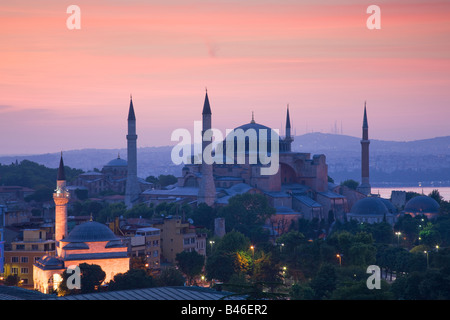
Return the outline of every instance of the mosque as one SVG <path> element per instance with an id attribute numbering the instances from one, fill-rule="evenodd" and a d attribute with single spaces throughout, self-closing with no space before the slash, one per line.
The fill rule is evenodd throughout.
<path id="1" fill-rule="evenodd" d="M 227 204 L 229 199 L 236 194 L 251 193 L 263 194 L 276 211 L 276 215 L 267 223 L 280 226 L 284 222 L 303 217 L 309 219 L 343 219 L 355 200 L 365 197 L 371 191 L 367 176 L 363 176 L 364 183 L 361 190 L 345 190 L 345 195 L 341 190 L 341 186 L 328 182 L 328 168 L 325 155 L 321 154 L 313 155 L 309 153 L 292 151 L 291 146 L 294 139 L 291 133 L 290 111 L 288 106 L 286 112 L 284 137 L 278 136 L 279 154 L 279 169 L 274 175 L 263 175 L 260 170 L 265 166 L 259 162 L 252 164 L 248 161 L 250 140 L 245 142 L 245 164 L 216 163 L 186 164 L 183 168 L 177 184 L 171 188 L 160 190 L 147 190 L 141 193 L 141 200 L 149 203 L 174 202 L 196 204 L 205 203 L 210 206 L 223 206 Z M 206 92 L 202 113 L 203 132 L 211 128 L 212 118 L 212 109 L 209 101 L 208 92 Z M 236 128 L 232 132 L 253 130 L 257 132 L 264 130 L 276 134 L 271 128 L 256 122 L 253 115 L 251 121 Z M 256 137 L 258 149 L 266 141 Z M 364 141 L 364 152 L 368 152 L 368 137 Z M 223 151 L 226 147 L 227 139 L 223 140 Z M 209 142 L 203 141 L 202 151 Z M 270 152 L 271 145 L 266 146 Z M 235 149 L 234 157 L 238 157 Z M 368 169 L 363 172 L 368 175 Z M 267 141 L 271 140 L 268 135 Z"/>
<path id="2" fill-rule="evenodd" d="M 67 207 L 69 200 L 70 194 L 67 189 L 62 155 L 57 176 L 57 187 L 53 196 L 55 204 L 55 232 L 56 252 L 55 256 L 46 255 L 36 261 L 33 267 L 33 275 L 34 289 L 44 293 L 50 293 L 52 289 L 57 289 L 60 281 L 62 280 L 61 275 L 68 267 L 85 263 L 99 265 L 106 275 L 104 282 L 106 283 L 112 280 L 115 274 L 128 272 L 129 268 L 129 258 L 127 253 L 128 249 L 122 242 L 106 225 L 93 221 L 86 222 L 78 225 L 68 234 L 68 228 Z"/>

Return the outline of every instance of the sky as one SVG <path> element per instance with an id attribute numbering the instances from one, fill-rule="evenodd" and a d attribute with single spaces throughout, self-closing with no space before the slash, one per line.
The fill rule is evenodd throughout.
<path id="1" fill-rule="evenodd" d="M 366 101 L 370 139 L 406 141 L 450 135 L 450 1 L 360 0 L 244 0 L 163 0 L 47 1 L 0 1 L 0 155 L 37 154 L 87 148 L 126 148 L 127 115 L 131 94 L 137 120 L 138 147 L 173 145 L 171 134 L 175 129 L 185 128 L 193 132 L 195 121 L 200 121 L 206 87 L 213 112 L 212 125 L 223 132 L 249 122 L 254 111 L 255 121 L 284 132 L 286 108 L 288 104 L 294 133 L 300 135 L 309 132 L 337 132 L 357 137 L 361 136 L 363 109 Z M 380 7 L 380 29 L 369 29 L 366 22 L 373 14 L 366 11 L 371 4 Z M 73 14 L 66 9 L 75 3 L 80 9 L 80 29 L 68 29 L 67 21 Z"/>

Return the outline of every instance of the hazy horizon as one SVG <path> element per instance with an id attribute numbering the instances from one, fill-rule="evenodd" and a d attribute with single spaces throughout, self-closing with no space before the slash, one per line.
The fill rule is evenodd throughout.
<path id="1" fill-rule="evenodd" d="M 112 147 L 108 148 L 104 147 L 93 147 L 79 148 L 60 150 L 44 152 L 34 153 L 26 153 L 18 154 L 20 153 L 5 154 L 0 152 L 0 156 L 6 157 L 11 156 L 33 156 L 38 155 L 60 153 L 82 150 L 108 150 L 115 151 L 127 149 L 126 143 L 126 139 L 124 137 L 124 145 L 119 147 Z M 445 136 L 439 136 L 431 138 L 422 139 L 406 140 L 394 140 L 370 139 L 371 141 L 390 142 L 410 142 L 426 140 L 443 138 L 450 137 L 450 135 Z M 326 132 L 310 132 L 299 135 L 294 135 L 294 138 L 303 136 L 309 134 L 318 134 L 316 133 L 349 137 L 351 138 L 360 139 L 361 137 L 347 135 L 338 133 Z M 171 144 L 154 146 L 137 146 L 137 150 L 147 148 L 172 147 L 179 142 L 171 142 Z M 119 157 L 126 159 L 126 154 L 123 154 Z M 359 150 L 360 146 L 359 143 L 355 148 Z"/>

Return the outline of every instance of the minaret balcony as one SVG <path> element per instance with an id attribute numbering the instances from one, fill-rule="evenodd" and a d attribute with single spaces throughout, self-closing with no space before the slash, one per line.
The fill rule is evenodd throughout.
<path id="1" fill-rule="evenodd" d="M 70 193 L 66 192 L 60 192 L 58 193 L 53 193 L 53 198 L 68 198 L 70 197 Z"/>

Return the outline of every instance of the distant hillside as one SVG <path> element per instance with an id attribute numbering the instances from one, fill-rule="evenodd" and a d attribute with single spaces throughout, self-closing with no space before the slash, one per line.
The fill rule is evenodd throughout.
<path id="1" fill-rule="evenodd" d="M 423 182 L 432 181 L 442 181 L 450 186 L 450 136 L 431 139 L 403 142 L 375 140 L 371 139 L 370 152 L 371 182 L 380 184 L 387 183 L 404 183 L 415 184 L 419 181 Z M 360 138 L 343 135 L 316 133 L 309 133 L 295 137 L 292 147 L 292 151 L 326 155 L 329 169 L 329 175 L 338 182 L 348 179 L 360 180 Z M 181 172 L 181 165 L 174 165 L 170 157 L 172 146 L 148 147 L 138 149 L 138 175 L 144 178 L 150 175 L 171 174 L 178 176 Z M 64 161 L 67 166 L 89 171 L 95 168 L 100 169 L 111 160 L 117 158 L 119 153 L 121 158 L 127 159 L 126 149 L 84 149 L 64 151 Z M 24 156 L 0 156 L 0 163 L 7 164 L 25 159 L 39 163 L 51 168 L 56 168 L 59 163 L 60 153 L 45 154 Z"/>

